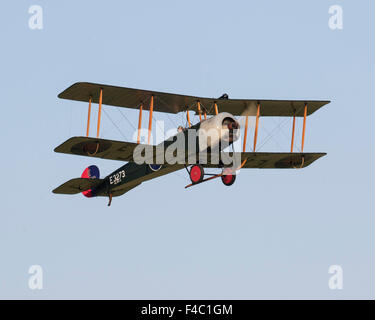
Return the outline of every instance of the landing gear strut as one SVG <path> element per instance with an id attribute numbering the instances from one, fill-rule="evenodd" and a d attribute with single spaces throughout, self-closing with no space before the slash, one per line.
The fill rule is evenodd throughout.
<path id="1" fill-rule="evenodd" d="M 203 166 L 199 164 L 196 164 L 191 167 L 190 171 L 186 168 L 189 174 L 192 183 L 184 187 L 188 188 L 194 185 L 220 177 L 224 185 L 229 186 L 233 185 L 235 181 L 236 177 L 236 171 L 231 168 L 224 168 L 221 173 L 217 174 L 205 174 Z M 211 177 L 204 179 L 204 175 L 210 175 Z"/>

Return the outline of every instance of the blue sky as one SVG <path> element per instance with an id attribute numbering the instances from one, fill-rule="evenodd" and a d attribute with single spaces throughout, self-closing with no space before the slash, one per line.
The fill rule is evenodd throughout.
<path id="1" fill-rule="evenodd" d="M 373 39 L 375 5 L 370 1 L 239 1 L 139 2 L 113 1 L 7 1 L 2 4 L 0 78 L 1 91 L 2 173 L 0 215 L 0 298 L 54 299 L 59 298 L 113 298 L 117 299 L 148 298 L 374 298 L 375 276 L 373 193 L 374 172 L 370 163 L 375 156 L 373 142 L 375 47 Z M 185 190 L 188 178 L 184 170 L 146 183 L 119 198 L 115 198 L 109 209 L 104 198 L 87 199 L 82 196 L 61 196 L 52 194 L 51 190 L 68 179 L 78 177 L 87 166 L 95 163 L 105 176 L 122 164 L 118 162 L 55 154 L 52 149 L 70 137 L 85 134 L 87 104 L 57 99 L 57 94 L 76 81 L 88 81 L 153 90 L 214 97 L 226 92 L 233 98 L 298 99 L 327 99 L 333 102 L 308 118 L 305 151 L 328 152 L 327 156 L 303 170 L 242 170 L 231 189 L 216 180 Z M 112 139 L 130 138 L 133 130 L 117 109 L 105 105 L 100 137 Z M 288 151 L 291 121 L 287 122 L 260 151 Z M 28 287 L 29 267 L 36 264 L 43 266 L 44 289 L 31 291 Z M 328 26 L 328 7 L 341 4 L 344 14 L 343 30 L 331 30 Z M 329 290 L 329 265 L 340 265 L 344 271 L 344 290 Z M 43 7 L 43 30 L 30 30 L 28 8 L 35 4 Z M 259 145 L 282 119 L 261 120 Z M 168 117 L 154 114 L 172 127 L 182 122 L 181 115 Z M 137 112 L 123 109 L 123 114 L 136 126 Z M 296 140 L 300 144 L 301 122 L 298 122 Z M 117 124 L 121 132 L 114 128 L 107 115 Z"/>

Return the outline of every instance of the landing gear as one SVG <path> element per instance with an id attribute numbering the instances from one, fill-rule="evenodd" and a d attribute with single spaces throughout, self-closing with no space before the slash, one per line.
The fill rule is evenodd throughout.
<path id="1" fill-rule="evenodd" d="M 204 170 L 203 166 L 199 164 L 196 164 L 191 167 L 190 171 L 186 168 L 189 174 L 192 183 L 184 187 L 188 188 L 194 185 L 214 179 L 220 177 L 224 185 L 229 186 L 233 185 L 235 181 L 236 177 L 236 171 L 231 168 L 224 168 L 222 172 L 223 173 L 215 174 L 204 174 Z M 210 175 L 211 177 L 203 179 L 205 175 L 206 175 Z"/>
<path id="2" fill-rule="evenodd" d="M 192 166 L 189 173 L 192 184 L 196 184 L 197 183 L 202 182 L 202 181 L 204 177 L 204 169 L 200 164 L 196 164 Z"/>
<path id="3" fill-rule="evenodd" d="M 233 172 L 230 168 L 226 168 L 225 170 L 224 168 L 222 175 L 221 174 L 221 179 L 224 185 L 229 186 L 230 186 L 235 182 L 236 176 L 235 172 Z"/>

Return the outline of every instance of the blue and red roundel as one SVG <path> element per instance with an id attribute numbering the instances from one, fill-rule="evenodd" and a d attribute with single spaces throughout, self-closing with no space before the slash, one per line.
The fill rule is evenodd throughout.
<path id="1" fill-rule="evenodd" d="M 153 171 L 158 171 L 162 166 L 163 165 L 155 164 L 149 164 L 149 168 Z"/>
<path id="2" fill-rule="evenodd" d="M 81 176 L 81 178 L 95 179 L 95 178 L 99 179 L 100 175 L 100 172 L 98 167 L 94 165 L 91 165 L 84 170 Z M 89 190 L 83 191 L 82 194 L 87 197 L 92 197 L 96 196 L 95 191 L 96 190 L 90 189 Z"/>

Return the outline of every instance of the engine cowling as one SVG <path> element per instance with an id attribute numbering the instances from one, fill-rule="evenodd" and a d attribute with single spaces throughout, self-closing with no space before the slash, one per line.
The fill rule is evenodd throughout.
<path id="1" fill-rule="evenodd" d="M 202 151 L 206 150 L 208 148 L 216 148 L 221 142 L 221 149 L 224 149 L 235 141 L 239 138 L 239 132 L 240 126 L 234 116 L 226 112 L 224 112 L 201 122 L 198 130 L 199 144 L 199 150 Z"/>

